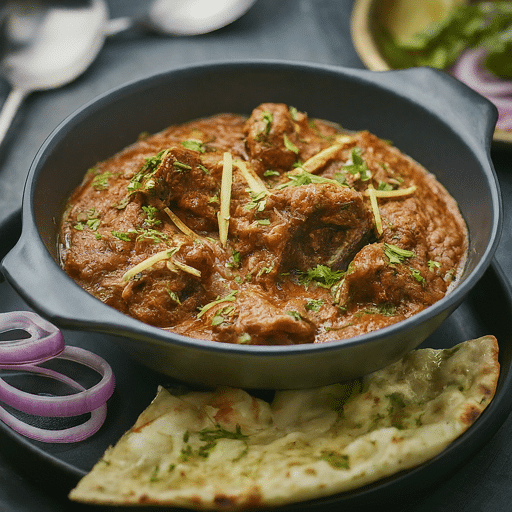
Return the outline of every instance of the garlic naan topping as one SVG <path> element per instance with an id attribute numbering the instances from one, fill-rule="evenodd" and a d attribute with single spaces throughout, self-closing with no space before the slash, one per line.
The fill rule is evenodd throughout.
<path id="1" fill-rule="evenodd" d="M 274 506 L 328 496 L 357 488 L 423 463 L 439 453 L 470 427 L 493 398 L 499 374 L 498 345 L 494 336 L 486 336 L 445 350 L 423 349 L 412 352 L 401 360 L 360 380 L 307 390 L 277 391 L 271 405 L 239 389 L 222 388 L 209 392 L 191 392 L 177 397 L 161 387 L 153 403 L 141 414 L 136 423 L 103 457 L 70 494 L 71 499 L 90 503 L 123 505 L 148 504 L 224 510 L 256 506 Z"/>

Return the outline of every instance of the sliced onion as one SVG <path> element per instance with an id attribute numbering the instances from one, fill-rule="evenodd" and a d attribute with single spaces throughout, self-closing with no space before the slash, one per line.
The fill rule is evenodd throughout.
<path id="1" fill-rule="evenodd" d="M 0 400 L 15 409 L 35 416 L 52 417 L 70 417 L 90 413 L 90 419 L 80 425 L 59 430 L 48 430 L 29 425 L 0 406 L 0 420 L 24 436 L 41 441 L 58 443 L 82 441 L 99 430 L 106 417 L 106 403 L 114 391 L 114 377 L 111 367 L 100 357 L 84 349 L 65 346 L 63 336 L 57 328 L 34 313 L 28 312 L 16 312 L 0 315 L 0 331 L 23 330 L 30 334 L 28 338 L 0 342 L 0 369 L 27 371 L 63 382 L 78 392 L 70 395 L 60 396 L 45 396 L 28 393 L 12 386 L 0 378 Z M 98 383 L 88 389 L 69 377 L 53 370 L 42 367 L 36 364 L 52 358 L 57 358 L 80 363 L 98 372 L 102 377 Z"/>
<path id="2" fill-rule="evenodd" d="M 458 60 L 451 70 L 452 75 L 488 99 L 497 107 L 499 116 L 496 127 L 503 130 L 511 130 L 512 106 L 512 80 L 501 79 L 493 75 L 485 69 L 483 62 L 486 54 L 485 48 L 476 48 L 465 51 Z"/>
<path id="3" fill-rule="evenodd" d="M 0 400 L 18 410 L 39 416 L 58 417 L 76 416 L 96 409 L 105 403 L 112 394 L 114 387 L 113 375 L 110 366 L 98 356 L 80 348 L 67 346 L 57 358 L 73 361 L 83 364 L 95 370 L 102 375 L 101 381 L 89 389 L 81 391 L 72 395 L 58 396 L 41 396 L 19 390 L 8 384 L 0 377 Z M 33 366 L 25 366 L 20 369 L 52 377 L 76 388 L 76 382 L 59 373 L 44 368 Z M 8 366 L 0 365 L 1 369 L 12 369 L 12 365 Z"/>
<path id="4" fill-rule="evenodd" d="M 512 95 L 512 80 L 501 79 L 487 71 L 483 63 L 487 52 L 485 48 L 481 48 L 468 49 L 464 52 L 452 68 L 451 73 L 455 77 L 484 96 L 501 96 Z"/>
<path id="5" fill-rule="evenodd" d="M 17 311 L 19 312 L 0 313 L 0 332 L 4 333 L 13 330 L 21 330 L 29 334 L 28 338 L 11 340 L 0 343 L 0 364 L 6 365 L 42 362 L 50 358 L 55 356 L 63 350 L 65 345 L 62 333 L 55 326 L 38 315 L 28 311 Z"/>

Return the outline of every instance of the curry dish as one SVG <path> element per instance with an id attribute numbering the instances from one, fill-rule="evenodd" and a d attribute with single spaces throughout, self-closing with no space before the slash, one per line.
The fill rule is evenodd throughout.
<path id="1" fill-rule="evenodd" d="M 313 119 L 289 105 L 266 103 L 254 109 L 249 118 L 233 114 L 222 114 L 171 127 L 155 135 L 144 135 L 132 145 L 88 171 L 82 184 L 73 192 L 63 216 L 60 235 L 61 266 L 83 288 L 107 304 L 139 320 L 189 337 L 231 343 L 258 344 L 282 344 L 317 343 L 355 336 L 393 324 L 419 312 L 444 297 L 463 269 L 467 250 L 467 229 L 455 201 L 431 173 L 393 146 L 366 131 L 349 134 L 333 123 Z"/>

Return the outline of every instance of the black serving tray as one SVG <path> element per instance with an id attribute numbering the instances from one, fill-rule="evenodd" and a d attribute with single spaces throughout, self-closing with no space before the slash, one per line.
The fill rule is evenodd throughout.
<path id="1" fill-rule="evenodd" d="M 439 348 L 448 347 L 465 340 L 488 334 L 496 335 L 499 343 L 501 371 L 495 398 L 474 425 L 440 454 L 425 464 L 355 491 L 282 509 L 321 510 L 341 509 L 348 510 L 364 510 L 371 506 L 394 506 L 394 510 L 413 510 L 412 505 L 429 499 L 428 491 L 446 487 L 451 479 L 457 479 L 459 472 L 474 471 L 469 463 L 479 450 L 484 451 L 489 441 L 508 417 L 512 404 L 512 291 L 498 264 L 494 262 L 482 279 L 462 304 L 435 333 L 424 342 L 421 346 Z M 132 426 L 138 416 L 155 396 L 158 385 L 177 385 L 168 378 L 136 363 L 119 348 L 119 339 L 114 343 L 110 336 L 82 331 L 63 331 L 67 344 L 82 347 L 95 352 L 110 363 L 116 378 L 116 388 L 108 403 L 107 419 L 100 431 L 86 441 L 69 444 L 48 444 L 26 439 L 0 422 L 0 452 L 19 475 L 26 479 L 40 492 L 51 496 L 59 506 L 54 510 L 90 510 L 89 506 L 68 502 L 67 493 L 78 480 L 89 471 L 108 446 L 114 444 L 124 432 Z M 0 259 L 18 239 L 21 221 L 18 214 L 13 214 L 0 228 Z M 0 284 L 0 312 L 30 309 L 6 281 Z M 125 508 L 93 507 L 94 511 L 112 510 L 121 511 Z M 472 510 L 464 500 L 458 510 Z"/>

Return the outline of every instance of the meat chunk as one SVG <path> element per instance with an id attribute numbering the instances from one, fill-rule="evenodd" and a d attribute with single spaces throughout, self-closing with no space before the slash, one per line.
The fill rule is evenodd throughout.
<path id="1" fill-rule="evenodd" d="M 299 160 L 304 161 L 331 144 L 330 137 L 337 133 L 335 129 L 327 126 L 322 126 L 323 132 L 319 132 L 317 127 L 312 127 L 306 114 L 297 111 L 283 104 L 264 103 L 254 110 L 245 125 L 244 130 L 246 137 L 247 153 L 256 172 L 261 175 L 268 170 L 283 172 L 291 169 L 294 163 Z"/>
<path id="2" fill-rule="evenodd" d="M 160 208 L 167 206 L 174 208 L 179 212 L 191 229 L 202 231 L 215 229 L 217 208 L 212 200 L 218 193 L 219 182 L 214 175 L 217 171 L 217 166 L 213 165 L 209 170 L 203 164 L 200 153 L 180 147 L 172 147 L 159 153 L 150 159 L 132 179 L 128 188 L 133 192 L 143 193 L 147 198 L 148 203 L 153 204 Z"/>
<path id="3" fill-rule="evenodd" d="M 276 344 L 283 345 L 314 342 L 316 327 L 314 323 L 299 313 L 292 300 L 292 305 L 288 302 L 282 305 L 276 297 L 273 301 L 263 290 L 253 285 L 247 285 L 239 292 L 234 315 L 231 321 L 216 324 L 214 330 L 219 341 L 238 342 L 247 336 L 247 343 L 256 344 Z"/>
<path id="4" fill-rule="evenodd" d="M 232 226 L 232 232 L 237 239 L 236 249 L 244 255 L 258 253 L 257 261 L 265 261 L 264 267 L 268 268 L 270 259 L 273 265 L 274 272 L 268 272 L 271 278 L 278 272 L 285 272 L 296 269 L 305 271 L 319 264 L 326 265 L 336 270 L 345 270 L 350 261 L 356 253 L 373 235 L 373 218 L 361 194 L 349 188 L 327 183 L 305 185 L 298 187 L 291 186 L 274 192 L 266 199 L 265 208 L 260 211 L 237 209 Z M 268 219 L 268 225 L 260 221 Z"/>

